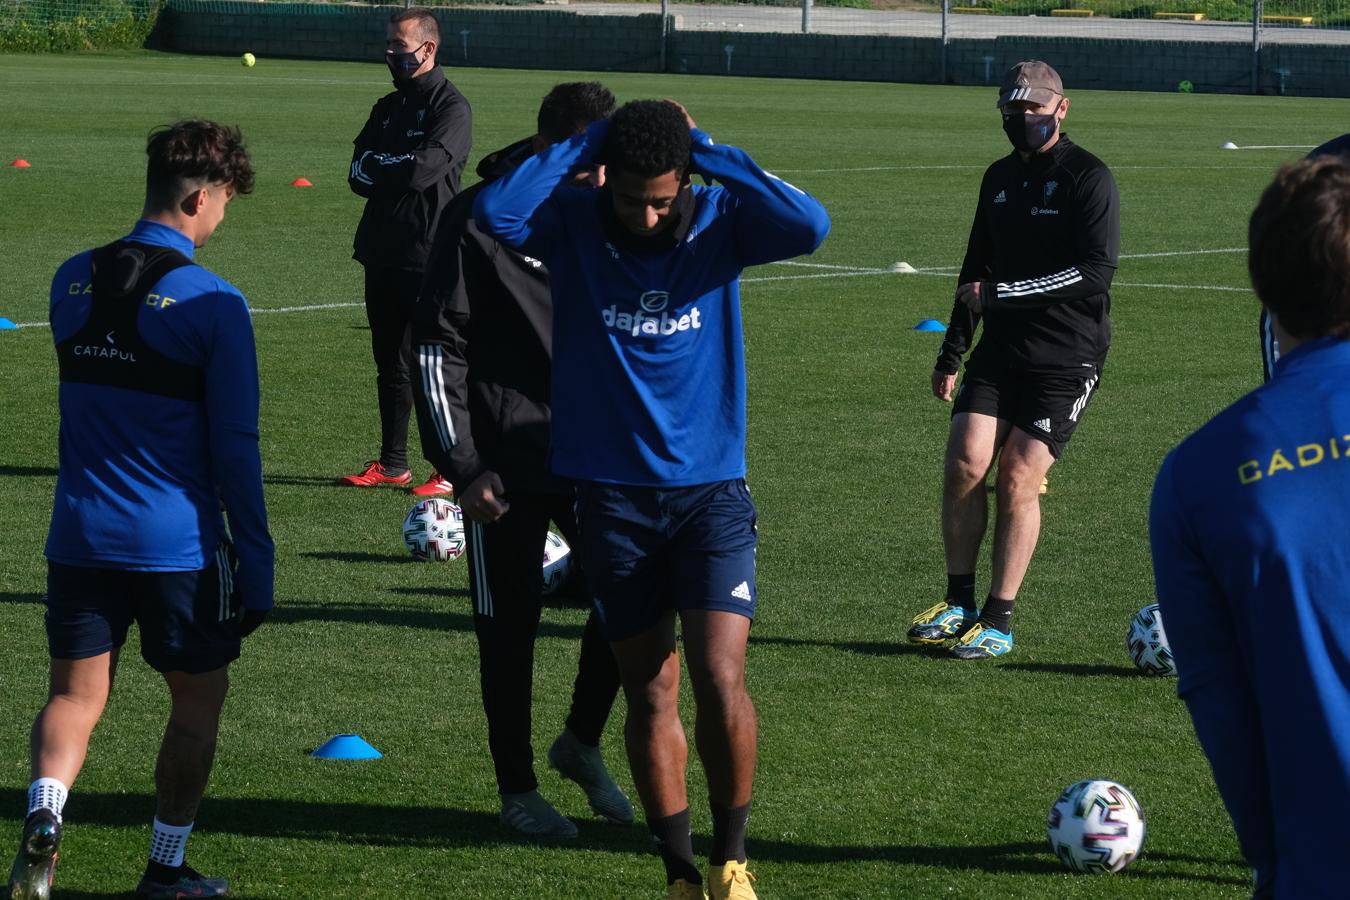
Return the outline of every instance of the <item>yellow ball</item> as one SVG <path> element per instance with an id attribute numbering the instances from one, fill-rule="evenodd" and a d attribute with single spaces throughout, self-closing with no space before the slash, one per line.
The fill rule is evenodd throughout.
<path id="1" fill-rule="evenodd" d="M 246 67 L 253 67 L 256 63 L 256 58 L 254 54 L 250 52 L 245 52 L 241 58 L 241 64 Z"/>

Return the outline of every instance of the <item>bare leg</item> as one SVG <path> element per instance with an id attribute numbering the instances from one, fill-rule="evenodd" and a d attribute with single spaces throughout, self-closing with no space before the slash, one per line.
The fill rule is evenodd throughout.
<path id="1" fill-rule="evenodd" d="M 49 699 L 35 719 L 30 738 L 32 776 L 34 780 L 45 777 L 56 779 L 69 788 L 73 784 L 83 765 L 92 733 L 106 705 L 115 675 L 118 650 L 92 657 L 76 660 L 51 659 Z"/>
<path id="2" fill-rule="evenodd" d="M 688 753 L 686 736 L 678 715 L 679 659 L 675 644 L 674 613 L 668 613 L 657 626 L 638 636 L 611 644 L 618 663 L 628 707 L 625 734 L 628 756 L 636 788 L 648 820 L 662 819 L 688 808 L 685 774 Z"/>
<path id="3" fill-rule="evenodd" d="M 191 824 L 195 819 L 213 764 L 220 715 L 228 688 L 228 669 L 223 667 L 207 673 L 195 674 L 172 672 L 163 674 L 171 692 L 172 703 L 171 712 L 156 766 L 155 776 L 158 799 L 157 816 L 164 824 L 180 826 Z"/>
<path id="4" fill-rule="evenodd" d="M 682 614 L 687 660 L 697 707 L 695 733 L 696 745 L 706 773 L 710 801 L 725 808 L 740 807 L 750 803 L 757 751 L 757 721 L 756 712 L 745 685 L 745 652 L 751 620 L 743 616 L 723 611 L 692 610 Z"/>
<path id="5" fill-rule="evenodd" d="M 953 417 L 945 459 L 942 516 L 942 529 L 948 573 L 970 573 L 975 571 L 979 551 L 987 526 L 988 507 L 985 480 L 1000 447 L 1007 438 L 1011 426 L 1008 422 L 978 413 L 962 413 Z"/>
<path id="6" fill-rule="evenodd" d="M 1040 527 L 1040 504 L 1039 487 L 1054 462 L 1054 458 L 1046 444 L 1014 429 L 1007 439 L 999 466 L 997 486 L 997 514 L 992 561 L 991 595 L 1005 600 L 1014 600 L 1025 576 L 1038 539 Z"/>

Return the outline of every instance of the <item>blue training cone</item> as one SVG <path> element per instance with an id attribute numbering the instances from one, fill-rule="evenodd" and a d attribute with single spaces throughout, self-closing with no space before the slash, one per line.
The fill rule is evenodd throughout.
<path id="1" fill-rule="evenodd" d="M 0 317 L 0 330 L 16 329 L 17 325 L 11 320 L 7 318 Z"/>
<path id="2" fill-rule="evenodd" d="M 946 327 L 940 321 L 932 319 L 926 319 L 919 322 L 912 330 L 928 332 L 946 332 Z"/>
<path id="3" fill-rule="evenodd" d="M 311 756 L 323 759 L 380 759 L 383 754 L 358 735 L 352 734 L 337 734 L 312 752 Z"/>

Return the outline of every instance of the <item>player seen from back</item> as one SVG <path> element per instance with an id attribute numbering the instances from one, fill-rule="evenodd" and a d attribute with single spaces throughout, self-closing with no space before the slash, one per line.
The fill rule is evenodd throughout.
<path id="1" fill-rule="evenodd" d="M 687 746 L 677 707 L 680 672 L 675 626 L 678 618 L 696 704 L 695 741 L 706 773 L 713 820 L 709 883 L 713 898 L 753 898 L 744 846 L 756 752 L 756 715 L 744 682 L 746 643 L 755 606 L 755 512 L 745 481 L 745 363 L 740 320 L 739 276 L 744 267 L 813 252 L 828 232 L 828 215 L 815 199 L 761 169 L 743 150 L 716 144 L 672 101 L 633 101 L 574 139 L 544 151 L 481 192 L 474 213 L 481 229 L 549 266 L 554 306 L 551 469 L 576 482 L 582 557 L 605 634 L 617 657 L 628 706 L 625 734 L 633 775 L 651 831 L 666 865 L 668 898 L 704 898 L 703 879 L 693 857 L 685 776 Z M 565 186 L 571 177 L 598 162 L 606 164 L 606 184 L 600 191 Z M 719 186 L 692 186 L 693 173 Z"/>
<path id="2" fill-rule="evenodd" d="M 1345 897 L 1344 854 L 1350 843 L 1350 825 L 1337 813 L 1350 805 L 1350 466 L 1350 161 L 1338 155 L 1287 165 L 1263 194 L 1249 224 L 1249 272 L 1283 350 L 1270 382 L 1231 405 L 1169 454 L 1156 477 L 1151 512 L 1151 536 L 1157 595 L 1178 672 L 1177 692 L 1185 700 L 1245 855 L 1255 872 L 1255 897 L 1302 899 Z"/>
<path id="3" fill-rule="evenodd" d="M 969 659 L 997 657 L 1012 650 L 1011 613 L 1040 534 L 1040 485 L 1068 442 L 1097 387 L 1110 341 L 1109 290 L 1119 254 L 1119 201 L 1110 169 L 1059 130 L 1070 107 L 1059 76 L 1047 63 L 1032 60 L 1017 64 L 1005 74 L 998 101 L 1004 129 L 1015 150 L 986 169 L 946 338 L 932 376 L 932 391 L 951 403 L 961 361 L 981 320 L 985 326 L 955 397 L 944 467 L 942 526 L 948 581 L 944 600 L 916 616 L 907 636 L 911 642 L 950 646 L 954 657 Z M 997 459 L 997 474 L 991 586 L 983 608 L 976 610 L 974 573 L 988 521 L 986 478 Z"/>
<path id="4" fill-rule="evenodd" d="M 203 877 L 184 862 L 184 850 L 211 770 L 230 663 L 240 655 L 241 639 L 262 623 L 273 603 L 273 549 L 265 513 L 258 439 L 259 383 L 252 327 L 244 297 L 232 285 L 191 261 L 221 223 L 232 196 L 252 189 L 253 173 L 238 130 L 205 121 L 185 121 L 153 133 L 149 140 L 145 207 L 127 238 L 72 258 L 59 267 L 51 287 L 50 320 L 59 363 L 60 463 L 46 553 L 49 562 L 45 620 L 51 659 L 49 699 L 33 725 L 28 812 L 7 898 L 47 898 L 60 839 L 63 805 L 85 759 L 90 736 L 106 705 L 123 642 L 133 621 L 139 625 L 141 656 L 167 681 L 172 707 L 155 770 L 157 801 L 148 863 L 135 895 L 144 898 L 213 897 L 226 894 L 225 879 Z M 236 573 L 221 510 L 227 509 L 238 559 Z"/>
<path id="5" fill-rule="evenodd" d="M 572 838 L 578 831 L 538 790 L 530 741 L 534 647 L 542 605 L 540 566 L 551 519 L 574 548 L 578 545 L 571 483 L 550 473 L 547 464 L 552 337 L 552 303 L 548 271 L 539 260 L 502 245 L 480 230 L 472 215 L 474 200 L 485 184 L 510 172 L 533 154 L 569 138 L 614 111 L 614 96 L 598 82 L 558 84 L 544 99 L 537 116 L 537 133 L 485 158 L 477 171 L 486 180 L 459 195 L 446 211 L 413 323 L 421 375 L 416 390 L 424 454 L 456 487 L 457 500 L 470 521 L 466 530 L 475 628 L 480 650 L 480 681 L 504 824 L 530 837 Z M 617 666 L 593 611 L 582 635 L 578 672 L 566 727 L 548 751 L 549 764 L 583 787 L 594 812 L 613 821 L 632 823 L 633 806 L 608 774 L 598 746 L 620 684 Z M 597 174 L 589 170 L 580 177 L 592 181 Z"/>

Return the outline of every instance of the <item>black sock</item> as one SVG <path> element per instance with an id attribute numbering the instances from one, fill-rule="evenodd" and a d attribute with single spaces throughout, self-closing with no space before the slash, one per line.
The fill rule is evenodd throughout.
<path id="1" fill-rule="evenodd" d="M 946 598 L 957 606 L 970 610 L 975 609 L 975 590 L 976 578 L 974 573 L 964 574 L 956 574 L 948 573 L 947 578 L 948 583 Z"/>
<path id="2" fill-rule="evenodd" d="M 648 826 L 666 869 L 667 885 L 681 878 L 692 884 L 702 884 L 702 879 L 694 859 L 689 812 L 688 808 L 673 815 L 648 821 Z"/>
<path id="3" fill-rule="evenodd" d="M 709 858 L 710 866 L 721 866 L 730 861 L 745 862 L 747 858 L 745 850 L 745 837 L 750 808 L 749 803 L 739 807 L 728 809 L 711 802 L 710 806 L 713 823 L 713 835 Z"/>
<path id="4" fill-rule="evenodd" d="M 144 874 L 146 879 L 159 884 L 174 884 L 181 876 L 183 866 L 175 867 L 165 865 L 152 860 L 147 862 L 147 866 Z"/>
<path id="5" fill-rule="evenodd" d="M 990 628 L 1006 633 L 1010 633 L 1010 621 L 1015 601 L 997 598 L 990 594 L 987 599 L 979 617 L 980 623 Z"/>

